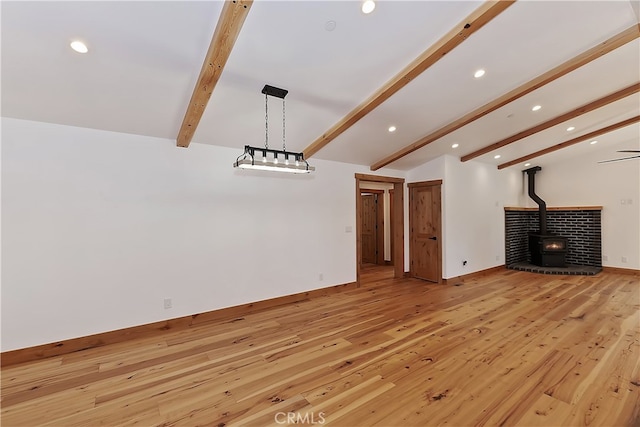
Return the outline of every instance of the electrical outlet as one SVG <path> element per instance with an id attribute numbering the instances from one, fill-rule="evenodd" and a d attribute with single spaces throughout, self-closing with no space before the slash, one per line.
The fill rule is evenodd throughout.
<path id="1" fill-rule="evenodd" d="M 352 226 L 345 226 L 345 233 L 351 233 L 352 231 Z"/>
<path id="2" fill-rule="evenodd" d="M 496 257 L 496 261 L 500 261 L 500 256 L 498 255 L 496 255 L 495 259 Z"/>
<path id="3" fill-rule="evenodd" d="M 172 299 L 170 298 L 166 298 L 168 299 L 164 299 L 164 309 L 171 309 L 172 307 Z"/>
<path id="4" fill-rule="evenodd" d="M 323 281 L 323 273 L 319 273 L 318 278 L 319 281 Z"/>
<path id="5" fill-rule="evenodd" d="M 608 257 L 607 255 L 603 255 L 602 257 L 603 261 L 608 261 Z"/>
<path id="6" fill-rule="evenodd" d="M 627 263 L 628 261 L 627 257 L 626 256 L 622 256 L 621 259 L 622 263 Z"/>

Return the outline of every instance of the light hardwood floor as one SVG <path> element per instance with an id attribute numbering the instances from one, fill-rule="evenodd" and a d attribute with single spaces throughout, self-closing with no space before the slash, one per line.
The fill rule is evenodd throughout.
<path id="1" fill-rule="evenodd" d="M 2 372 L 2 426 L 180 425 L 239 426 L 287 425 L 287 413 L 302 424 L 356 426 L 502 425 L 507 426 L 640 426 L 640 284 L 637 276 L 602 273 L 594 277 L 572 276 L 548 276 L 504 270 L 456 285 L 435 285 L 412 279 L 391 279 L 392 270 L 375 268 L 363 272 L 361 288 L 185 330 L 4 368 Z"/>

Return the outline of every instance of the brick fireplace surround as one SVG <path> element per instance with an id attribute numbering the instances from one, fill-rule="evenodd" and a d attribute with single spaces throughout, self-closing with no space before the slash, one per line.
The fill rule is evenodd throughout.
<path id="1" fill-rule="evenodd" d="M 528 246 L 528 233 L 538 231 L 538 208 L 512 207 L 505 207 L 505 263 L 508 268 L 547 274 L 575 274 L 592 275 L 602 270 L 601 231 L 601 205 L 591 207 L 553 207 L 547 208 L 547 226 L 550 233 L 560 235 L 568 238 L 568 251 L 566 255 L 567 268 L 532 266 Z"/>

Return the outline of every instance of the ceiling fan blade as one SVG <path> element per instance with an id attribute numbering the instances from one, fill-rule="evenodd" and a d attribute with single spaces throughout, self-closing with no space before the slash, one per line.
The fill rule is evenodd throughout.
<path id="1" fill-rule="evenodd" d="M 640 153 L 640 150 L 619 150 L 616 152 L 627 153 Z"/>
<path id="2" fill-rule="evenodd" d="M 602 161 L 597 162 L 599 163 L 604 163 L 620 161 L 625 160 L 636 158 L 640 158 L 640 155 L 635 155 L 637 156 L 633 156 L 622 158 L 614 159 Z"/>

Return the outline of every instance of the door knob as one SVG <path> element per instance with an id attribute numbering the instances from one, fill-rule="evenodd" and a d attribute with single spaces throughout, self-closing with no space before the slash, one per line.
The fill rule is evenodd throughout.
<path id="1" fill-rule="evenodd" d="M 431 237 L 428 238 L 431 240 L 437 240 L 437 237 L 435 236 Z"/>

